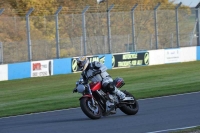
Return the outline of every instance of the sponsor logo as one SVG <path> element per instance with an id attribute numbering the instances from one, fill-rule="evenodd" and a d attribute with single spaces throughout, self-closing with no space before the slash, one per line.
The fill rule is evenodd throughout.
<path id="1" fill-rule="evenodd" d="M 97 61 L 103 64 L 104 64 L 105 60 L 105 56 L 100 57 L 98 56 L 90 56 L 92 57 L 87 57 L 90 63 L 91 62 Z M 72 64 L 71 62 L 72 66 L 71 65 L 72 72 L 75 72 L 80 71 L 77 65 L 77 58 L 72 58 Z"/>
<path id="2" fill-rule="evenodd" d="M 52 74 L 52 61 L 42 61 L 38 62 L 32 62 L 31 76 L 34 77 L 47 76 L 51 76 Z"/>
<path id="3" fill-rule="evenodd" d="M 116 57 L 112 56 L 112 67 L 116 66 L 115 65 L 115 58 Z"/>
<path id="4" fill-rule="evenodd" d="M 180 49 L 171 49 L 169 50 L 165 50 L 165 63 L 171 63 L 180 62 Z"/>
<path id="5" fill-rule="evenodd" d="M 47 68 L 47 64 L 40 65 L 42 64 L 40 63 L 33 63 L 33 67 L 32 65 L 33 71 L 42 70 L 42 68 Z"/>
<path id="6" fill-rule="evenodd" d="M 149 53 L 145 53 L 144 57 L 144 61 L 145 65 L 149 65 Z"/>
<path id="7" fill-rule="evenodd" d="M 99 62 L 103 64 L 105 63 L 105 56 L 101 56 L 103 57 L 99 58 Z"/>
<path id="8" fill-rule="evenodd" d="M 78 68 L 77 63 L 77 59 L 73 58 L 75 59 L 72 59 L 72 72 L 76 72 Z"/>
<path id="9" fill-rule="evenodd" d="M 41 70 L 41 63 L 33 63 L 33 71 L 40 70 Z"/>
<path id="10" fill-rule="evenodd" d="M 112 62 L 113 67 L 129 67 L 134 66 L 145 65 L 149 65 L 149 53 L 147 52 L 143 52 L 145 53 L 135 53 L 123 54 L 119 54 L 113 55 Z"/>

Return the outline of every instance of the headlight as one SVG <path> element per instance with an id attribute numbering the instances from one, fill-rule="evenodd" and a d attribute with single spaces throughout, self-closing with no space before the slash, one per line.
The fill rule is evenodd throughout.
<path id="1" fill-rule="evenodd" d="M 77 92 L 82 93 L 85 91 L 85 86 L 81 84 L 77 84 L 79 85 L 75 88 L 77 88 Z"/>

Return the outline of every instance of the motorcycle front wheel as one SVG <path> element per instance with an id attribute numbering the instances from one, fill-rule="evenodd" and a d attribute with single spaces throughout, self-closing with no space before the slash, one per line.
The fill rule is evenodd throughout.
<path id="1" fill-rule="evenodd" d="M 133 97 L 134 99 L 134 101 L 127 101 L 127 104 L 123 104 L 125 105 L 119 108 L 122 112 L 123 112 L 128 115 L 134 115 L 138 112 L 139 108 L 139 105 L 137 101 L 134 96 L 130 93 L 126 91 L 121 91 L 125 93 L 127 97 Z"/>
<path id="2" fill-rule="evenodd" d="M 92 99 L 89 97 L 84 97 L 80 99 L 80 106 L 85 115 L 92 119 L 97 119 L 101 118 L 102 112 L 98 104 L 96 102 L 94 107 L 92 104 Z"/>

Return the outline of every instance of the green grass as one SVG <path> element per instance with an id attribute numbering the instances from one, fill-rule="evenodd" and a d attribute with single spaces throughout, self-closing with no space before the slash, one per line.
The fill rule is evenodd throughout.
<path id="1" fill-rule="evenodd" d="M 0 117 L 38 112 L 45 111 L 75 107 L 79 107 L 79 97 L 82 95 L 77 93 L 72 93 L 73 88 L 75 87 L 75 83 L 79 78 L 80 73 L 74 73 L 76 74 L 55 75 L 55 76 L 32 78 L 24 79 L 8 81 L 0 81 Z M 119 69 L 113 69 L 108 71 L 113 78 L 118 77 L 118 76 L 124 78 L 126 84 L 123 88 L 123 90 L 127 90 L 133 94 L 137 99 L 153 97 L 175 94 L 191 92 L 200 91 L 200 69 L 200 60 L 195 62 L 182 63 L 154 66 L 150 66 L 138 67 Z"/>

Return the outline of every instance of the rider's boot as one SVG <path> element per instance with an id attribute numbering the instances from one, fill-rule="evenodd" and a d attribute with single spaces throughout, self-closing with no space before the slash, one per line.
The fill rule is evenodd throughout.
<path id="1" fill-rule="evenodd" d="M 120 98 L 121 102 L 126 96 L 124 93 L 115 87 L 115 90 L 113 92 Z"/>
<path id="2" fill-rule="evenodd" d="M 108 114 L 116 114 L 115 105 L 114 101 L 111 99 L 109 100 L 107 100 L 106 103 L 106 111 L 110 113 Z"/>

